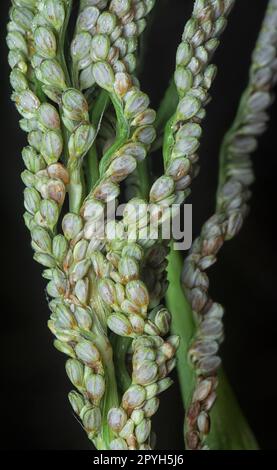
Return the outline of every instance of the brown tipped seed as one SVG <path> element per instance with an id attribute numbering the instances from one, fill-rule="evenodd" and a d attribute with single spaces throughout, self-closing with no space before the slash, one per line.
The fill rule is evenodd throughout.
<path id="1" fill-rule="evenodd" d="M 54 163 L 47 167 L 47 172 L 50 178 L 57 179 L 61 180 L 66 186 L 69 182 L 69 174 L 66 168 L 60 163 Z"/>
<path id="2" fill-rule="evenodd" d="M 157 379 L 158 373 L 158 367 L 156 363 L 151 361 L 145 361 L 141 363 L 141 364 L 138 368 L 133 371 L 133 379 L 137 384 L 144 385 L 148 385 L 152 383 Z"/>
<path id="3" fill-rule="evenodd" d="M 154 183 L 151 189 L 150 194 L 150 201 L 153 203 L 161 201 L 165 199 L 171 195 L 174 191 L 174 183 L 173 179 L 167 176 L 162 176 Z"/>
<path id="4" fill-rule="evenodd" d="M 191 166 L 191 161 L 187 158 L 176 158 L 171 161 L 167 169 L 167 175 L 170 176 L 176 181 L 180 180 L 182 178 L 187 175 L 190 170 Z"/>
<path id="5" fill-rule="evenodd" d="M 217 397 L 216 393 L 213 391 L 207 398 L 204 402 L 204 404 L 203 405 L 205 410 L 208 411 L 211 409 Z"/>
<path id="6" fill-rule="evenodd" d="M 217 371 L 221 364 L 221 358 L 218 356 L 209 356 L 201 358 L 197 366 L 198 372 L 206 376 L 211 374 L 215 374 L 216 370 Z"/>
<path id="7" fill-rule="evenodd" d="M 105 392 L 105 380 L 101 375 L 97 374 L 93 374 L 89 376 L 88 376 L 85 381 L 86 389 L 91 400 L 96 404 L 98 404 L 101 400 Z"/>
<path id="8" fill-rule="evenodd" d="M 109 168 L 107 173 L 111 178 L 113 182 L 120 182 L 122 181 L 136 169 L 137 163 L 135 158 L 129 155 L 121 155 L 116 158 L 111 164 Z"/>
<path id="9" fill-rule="evenodd" d="M 109 410 L 108 415 L 108 423 L 110 427 L 114 432 L 119 433 L 121 430 L 125 425 L 127 421 L 127 415 L 125 411 L 121 408 L 113 408 Z"/>
<path id="10" fill-rule="evenodd" d="M 133 332 L 137 334 L 141 334 L 144 332 L 145 322 L 143 318 L 139 315 L 135 314 L 130 314 L 129 316 L 129 320 L 132 326 Z"/>
<path id="11" fill-rule="evenodd" d="M 138 314 L 143 315 L 144 318 L 145 316 L 145 311 L 142 311 L 142 309 L 140 307 L 133 303 L 128 300 L 125 299 L 121 304 L 121 306 L 120 306 L 122 311 L 127 314 Z"/>
<path id="12" fill-rule="evenodd" d="M 64 183 L 62 181 L 54 180 L 50 180 L 47 184 L 46 190 L 48 198 L 53 199 L 57 204 L 61 206 L 63 204 L 65 197 L 66 191 Z"/>
<path id="13" fill-rule="evenodd" d="M 75 349 L 75 350 L 77 357 L 85 363 L 89 365 L 94 363 L 100 360 L 100 355 L 98 349 L 90 342 L 86 340 L 82 340 L 82 341 L 78 343 Z"/>
<path id="14" fill-rule="evenodd" d="M 131 257 L 125 256 L 119 261 L 118 268 L 119 273 L 122 277 L 123 283 L 127 283 L 133 280 L 138 279 L 139 275 L 139 265 L 135 259 Z"/>
<path id="15" fill-rule="evenodd" d="M 149 99 L 147 95 L 141 92 L 137 91 L 135 92 L 134 92 L 130 98 L 126 100 L 125 112 L 128 117 L 134 117 L 142 112 L 146 110 L 149 105 Z"/>
<path id="16" fill-rule="evenodd" d="M 126 73 L 120 72 L 118 73 L 116 73 L 115 78 L 114 88 L 116 93 L 121 97 L 125 96 L 125 95 L 131 87 L 132 85 L 132 81 L 131 76 Z"/>
<path id="17" fill-rule="evenodd" d="M 147 289 L 142 281 L 136 280 L 129 282 L 126 286 L 126 295 L 129 300 L 140 307 L 147 307 L 147 306 L 149 302 L 149 295 Z"/>
<path id="18" fill-rule="evenodd" d="M 102 279 L 104 280 L 100 280 L 98 287 L 99 294 L 103 301 L 109 305 L 112 305 L 116 303 L 116 295 L 115 284 L 112 280 L 106 279 Z"/>
<path id="19" fill-rule="evenodd" d="M 195 423 L 200 412 L 201 407 L 199 402 L 197 401 L 191 404 L 187 412 L 187 414 L 186 418 L 190 425 L 191 426 L 193 426 Z"/>
<path id="20" fill-rule="evenodd" d="M 118 197 L 120 192 L 120 189 L 118 185 L 108 180 L 106 180 L 99 184 L 99 186 L 94 190 L 93 194 L 96 199 L 106 202 L 111 201 Z"/>
<path id="21" fill-rule="evenodd" d="M 127 410 L 131 410 L 140 406 L 144 403 L 146 397 L 146 393 L 145 388 L 139 385 L 132 385 L 124 394 L 122 400 L 123 407 Z"/>
<path id="22" fill-rule="evenodd" d="M 200 435 L 196 432 L 189 432 L 187 433 L 186 434 L 186 439 L 187 445 L 189 449 L 196 450 L 198 446 L 200 441 L 199 436 Z"/>
<path id="23" fill-rule="evenodd" d="M 210 419 L 207 413 L 205 412 L 201 412 L 197 420 L 197 425 L 200 432 L 206 435 L 209 433 L 210 427 Z"/>
<path id="24" fill-rule="evenodd" d="M 111 330 L 118 335 L 123 336 L 128 336 L 133 334 L 133 329 L 131 324 L 128 318 L 123 314 L 118 312 L 114 314 L 113 314 L 108 317 L 107 324 L 110 329 Z"/>

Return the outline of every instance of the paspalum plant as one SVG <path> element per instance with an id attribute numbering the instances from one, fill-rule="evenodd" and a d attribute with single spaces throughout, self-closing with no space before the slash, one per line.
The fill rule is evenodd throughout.
<path id="1" fill-rule="evenodd" d="M 148 450 L 154 446 L 151 418 L 158 411 L 161 393 L 171 385 L 170 371 L 177 365 L 184 406 L 184 444 L 187 449 L 256 449 L 257 444 L 238 406 L 222 370 L 218 350 L 223 338 L 223 307 L 210 298 L 207 269 L 215 263 L 223 243 L 238 234 L 248 210 L 249 187 L 253 181 L 251 154 L 257 147 L 257 139 L 265 130 L 277 72 L 277 0 L 270 0 L 252 60 L 248 85 L 242 97 L 233 125 L 224 138 L 220 154 L 217 202 L 214 214 L 205 224 L 185 259 L 161 233 L 162 222 L 172 219 L 189 194 L 192 179 L 197 176 L 199 163 L 198 150 L 211 87 L 216 75 L 216 68 L 212 60 L 236 0 L 195 0 L 191 18 L 186 23 L 176 56 L 176 67 L 173 78 L 157 113 L 151 108 L 148 96 L 141 90 L 137 76 L 137 61 L 140 43 L 149 16 L 160 4 L 154 0 L 12 0 L 7 39 L 11 72 L 12 99 L 21 115 L 20 126 L 28 135 L 28 144 L 21 152 L 26 169 L 21 173 L 24 184 L 25 223 L 30 231 L 35 260 L 43 266 L 51 315 L 48 324 L 55 337 L 54 346 L 67 355 L 66 372 L 74 387 L 69 400 L 78 419 L 95 447 L 102 450 Z M 161 149 L 164 174 L 152 182 L 151 151 Z M 120 202 L 126 203 L 121 215 L 113 219 L 110 209 Z M 154 224 L 157 237 L 150 231 Z"/>

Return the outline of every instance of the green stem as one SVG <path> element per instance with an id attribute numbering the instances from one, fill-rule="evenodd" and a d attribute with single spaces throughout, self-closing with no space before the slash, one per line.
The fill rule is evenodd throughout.
<path id="1" fill-rule="evenodd" d="M 172 323 L 171 328 L 172 334 L 177 334 L 180 338 L 180 345 L 177 351 L 177 368 L 184 408 L 188 406 L 194 388 L 195 378 L 193 369 L 187 359 L 188 351 L 195 329 L 191 307 L 185 297 L 182 289 L 180 279 L 182 270 L 183 262 L 180 252 L 174 251 L 172 247 L 168 259 L 168 277 L 169 285 L 166 297 L 166 302 L 172 317 Z"/>
<path id="2" fill-rule="evenodd" d="M 98 159 L 98 155 L 97 150 L 95 142 L 90 149 L 87 155 L 85 164 L 86 166 L 85 171 L 88 191 L 90 191 L 97 181 L 98 181 L 99 177 Z"/>
<path id="3" fill-rule="evenodd" d="M 159 106 L 156 119 L 155 124 L 157 135 L 155 142 L 152 144 L 151 151 L 155 151 L 163 147 L 163 141 L 164 143 L 164 153 L 166 156 L 171 149 L 166 147 L 171 142 L 170 138 L 172 117 L 175 113 L 178 103 L 178 96 L 176 86 L 173 78 L 170 83 Z M 164 134 L 165 136 L 163 140 Z"/>
<path id="4" fill-rule="evenodd" d="M 88 153 L 86 159 L 86 178 L 88 186 L 89 192 L 95 184 L 99 178 L 99 166 L 97 150 L 96 141 L 95 141 Z M 90 120 L 95 129 L 99 129 L 104 112 L 108 105 L 109 101 L 109 95 L 105 90 L 101 90 L 96 100 L 94 105 L 90 116 Z"/>
<path id="5" fill-rule="evenodd" d="M 130 386 L 131 380 L 126 367 L 126 355 L 132 340 L 127 338 L 116 336 L 114 341 L 113 341 L 116 364 L 118 365 L 118 382 L 120 390 L 123 392 Z M 147 158 L 138 164 L 137 171 L 137 177 L 139 181 L 139 189 L 135 197 L 140 197 L 146 199 L 148 198 L 150 188 L 151 180 L 148 169 L 148 164 Z"/>
<path id="6" fill-rule="evenodd" d="M 71 68 L 71 72 L 72 86 L 77 89 L 79 89 L 80 85 L 79 80 L 79 74 L 78 63 L 74 62 L 74 63 Z"/>
<path id="7" fill-rule="evenodd" d="M 163 145 L 163 156 L 164 168 L 166 169 L 170 160 L 172 153 L 172 151 L 174 144 L 173 130 L 173 126 L 175 119 L 175 113 L 169 120 L 166 125 L 165 129 Z"/>
<path id="8" fill-rule="evenodd" d="M 71 168 L 71 163 L 69 160 L 68 143 L 70 135 L 64 124 L 62 122 L 62 131 L 64 143 L 64 155 L 65 163 L 67 163 L 70 176 L 70 183 L 68 189 L 69 197 L 69 201 L 70 211 L 78 214 L 80 209 L 84 193 L 84 180 L 83 176 L 82 169 L 78 166 L 73 165 L 73 168 Z M 73 0 L 68 0 L 67 3 L 66 15 L 62 30 L 60 34 L 58 45 L 57 58 L 64 72 L 67 86 L 70 87 L 71 83 L 70 75 L 68 69 L 64 51 L 65 49 L 65 40 L 67 32 L 67 29 L 72 9 Z"/>
<path id="9" fill-rule="evenodd" d="M 99 350 L 104 367 L 105 371 L 105 386 L 106 390 L 103 401 L 102 407 L 102 426 L 101 441 L 97 444 L 102 446 L 98 450 L 105 450 L 109 449 L 109 444 L 114 437 L 114 436 L 108 424 L 107 420 L 107 416 L 110 409 L 114 407 L 118 407 L 119 402 L 118 399 L 117 385 L 114 364 L 113 354 L 113 350 L 111 345 L 107 337 L 102 335 L 98 335 L 95 341 L 95 345 Z M 102 447 L 104 443 L 105 447 Z"/>
<path id="10" fill-rule="evenodd" d="M 84 187 L 83 174 L 81 169 L 79 166 L 73 169 L 72 169 L 69 160 L 68 168 L 70 176 L 70 183 L 68 188 L 69 198 L 69 208 L 70 212 L 78 214 L 80 210 L 84 196 Z"/>
<path id="11" fill-rule="evenodd" d="M 137 174 L 139 182 L 139 192 L 138 196 L 144 199 L 148 200 L 151 183 L 150 171 L 148 163 L 149 163 L 148 159 L 145 159 L 145 160 L 139 163 L 137 167 Z"/>
<path id="12" fill-rule="evenodd" d="M 99 165 L 100 173 L 100 177 L 102 177 L 108 167 L 110 163 L 110 159 L 119 148 L 123 146 L 129 137 L 130 131 L 130 126 L 124 114 L 121 101 L 114 93 L 112 93 L 109 95 L 114 106 L 116 112 L 117 122 L 117 134 L 116 139 L 114 143 L 107 151 L 102 158 Z"/>
<path id="13" fill-rule="evenodd" d="M 166 125 L 171 116 L 175 113 L 179 100 L 175 83 L 173 78 L 171 80 L 158 109 L 157 114 L 155 126 L 158 134 L 158 136 L 162 135 L 164 131 Z"/>
<path id="14" fill-rule="evenodd" d="M 67 3 L 68 3 L 68 7 L 66 11 L 66 15 L 62 30 L 60 36 L 58 46 L 57 57 L 59 62 L 63 69 L 65 76 L 67 85 L 70 86 L 71 82 L 70 77 L 64 52 L 65 36 L 66 38 L 67 29 L 72 9 L 72 4 L 73 0 L 68 0 Z"/>
<path id="15" fill-rule="evenodd" d="M 118 407 L 119 402 L 118 397 L 118 392 L 115 369 L 114 365 L 113 350 L 112 346 L 108 338 L 106 318 L 107 317 L 107 313 L 98 292 L 98 285 L 97 278 L 92 269 L 89 273 L 90 287 L 90 304 L 94 314 L 94 319 L 93 332 L 95 336 L 94 342 L 100 353 L 102 362 L 104 367 L 105 387 L 105 394 L 101 404 L 102 422 L 102 429 L 101 434 L 94 443 L 99 450 L 105 450 L 109 449 L 109 444 L 114 437 L 114 436 L 108 424 L 107 419 L 108 411 L 114 407 Z"/>
<path id="16" fill-rule="evenodd" d="M 116 371 L 117 381 L 120 392 L 123 394 L 131 384 L 131 379 L 127 370 L 126 360 L 126 356 L 132 341 L 130 338 L 126 338 L 115 335 L 114 334 L 111 338 L 114 354 L 115 362 L 117 366 Z"/>

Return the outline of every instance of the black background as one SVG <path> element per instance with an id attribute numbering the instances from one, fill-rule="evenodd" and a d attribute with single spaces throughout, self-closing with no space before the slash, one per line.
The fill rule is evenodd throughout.
<path id="1" fill-rule="evenodd" d="M 1 426 L 0 448 L 20 450 L 90 449 L 87 437 L 73 417 L 66 396 L 71 387 L 64 371 L 64 357 L 51 346 L 52 337 L 46 326 L 48 313 L 40 267 L 33 262 L 28 233 L 23 224 L 23 185 L 20 179 L 22 169 L 21 150 L 26 141 L 25 135 L 19 130 L 17 113 L 9 99 L 10 92 L 5 39 L 8 8 L 11 2 L 2 0 L 0 8 L 1 62 L 0 74 L 1 148 L 0 162 L 1 242 L 0 248 L 1 288 Z M 261 139 L 259 149 L 253 157 L 257 179 L 253 188 L 252 211 L 239 237 L 225 246 L 215 267 L 210 271 L 212 296 L 226 306 L 226 339 L 223 349 L 224 364 L 241 405 L 263 449 L 275 449 L 277 440 L 276 422 L 277 418 L 276 403 L 277 394 L 276 375 L 277 346 L 276 275 L 275 225 L 276 209 L 276 141 L 277 105 L 272 107 L 272 118 L 267 134 Z M 234 115 L 240 94 L 246 84 L 251 53 L 267 2 L 263 0 L 238 0 L 216 57 L 219 73 L 212 91 L 213 100 L 208 109 L 201 152 L 201 173 L 194 183 L 192 197 L 195 236 L 204 221 L 213 211 L 217 174 L 218 153 L 220 142 Z M 156 0 L 160 8 L 151 29 L 142 86 L 151 96 L 152 103 L 156 108 L 174 67 L 174 56 L 184 23 L 191 11 L 192 1 L 172 0 Z M 173 388 L 163 396 L 160 409 L 154 421 L 158 436 L 157 449 L 182 449 L 182 406 L 176 380 Z"/>

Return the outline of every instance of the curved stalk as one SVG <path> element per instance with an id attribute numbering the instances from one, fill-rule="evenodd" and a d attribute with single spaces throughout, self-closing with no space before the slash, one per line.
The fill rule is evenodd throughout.
<path id="1" fill-rule="evenodd" d="M 180 335 L 180 345 L 177 355 L 177 368 L 184 409 L 188 409 L 195 384 L 195 377 L 193 369 L 188 358 L 188 353 L 195 330 L 195 326 L 191 307 L 185 296 L 180 282 L 183 266 L 183 261 L 180 252 L 171 250 L 168 260 L 169 261 L 168 270 L 169 287 L 166 296 L 167 305 L 172 314 L 172 333 Z M 211 450 L 253 450 L 258 449 L 258 445 L 254 436 L 245 418 L 233 393 L 225 373 L 222 368 L 219 373 L 219 384 L 217 390 L 218 397 L 211 414 L 212 426 L 207 442 Z"/>

